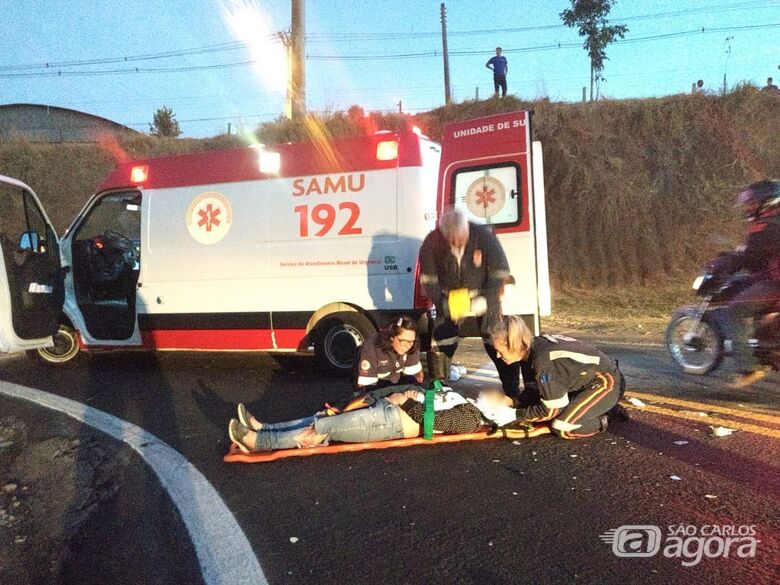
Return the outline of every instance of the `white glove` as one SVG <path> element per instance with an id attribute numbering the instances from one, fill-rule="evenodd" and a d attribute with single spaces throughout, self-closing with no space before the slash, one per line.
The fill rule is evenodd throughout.
<path id="1" fill-rule="evenodd" d="M 482 296 L 479 296 L 471 300 L 470 312 L 476 316 L 481 316 L 486 313 L 488 308 L 486 299 Z"/>

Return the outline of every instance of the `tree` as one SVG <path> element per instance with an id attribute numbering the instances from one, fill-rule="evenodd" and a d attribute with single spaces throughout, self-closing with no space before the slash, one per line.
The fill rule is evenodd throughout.
<path id="1" fill-rule="evenodd" d="M 175 114 L 171 108 L 164 106 L 154 112 L 153 124 L 150 124 L 150 133 L 152 136 L 165 137 L 178 137 L 181 133 L 178 121 L 175 118 Z"/>
<path id="2" fill-rule="evenodd" d="M 624 37 L 628 29 L 625 25 L 609 25 L 606 17 L 617 0 L 571 0 L 571 8 L 564 10 L 560 14 L 564 24 L 571 28 L 577 26 L 579 35 L 586 38 L 583 48 L 587 51 L 591 62 L 590 99 L 593 100 L 594 80 L 597 87 L 597 98 L 600 81 L 605 80 L 602 74 L 606 58 L 606 47 L 616 39 Z"/>

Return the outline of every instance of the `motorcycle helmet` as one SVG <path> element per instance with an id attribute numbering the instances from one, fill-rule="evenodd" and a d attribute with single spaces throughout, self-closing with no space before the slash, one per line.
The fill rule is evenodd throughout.
<path id="1" fill-rule="evenodd" d="M 735 204 L 742 209 L 748 221 L 753 221 L 757 219 L 773 216 L 780 213 L 780 181 L 773 181 L 768 179 L 753 183 L 749 185 L 739 193 Z"/>

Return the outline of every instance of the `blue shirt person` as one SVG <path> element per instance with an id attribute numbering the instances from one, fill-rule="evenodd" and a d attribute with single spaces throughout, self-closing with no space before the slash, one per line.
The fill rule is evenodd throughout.
<path id="1" fill-rule="evenodd" d="M 506 96 L 507 87 L 506 76 L 508 72 L 508 64 L 507 59 L 503 56 L 501 47 L 495 48 L 496 55 L 488 60 L 486 64 L 486 68 L 493 70 L 495 96 L 499 94 L 499 87 L 502 91 L 502 97 Z"/>

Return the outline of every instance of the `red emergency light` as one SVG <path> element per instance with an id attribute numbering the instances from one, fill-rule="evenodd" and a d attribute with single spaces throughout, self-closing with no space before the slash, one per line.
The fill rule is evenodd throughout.
<path id="1" fill-rule="evenodd" d="M 382 141 L 377 144 L 376 155 L 377 160 L 384 161 L 394 160 L 398 158 L 398 140 L 392 140 L 390 141 Z"/>
<path id="2" fill-rule="evenodd" d="M 147 181 L 148 177 L 148 165 L 140 165 L 132 167 L 130 175 L 130 179 L 132 183 L 143 183 Z"/>

